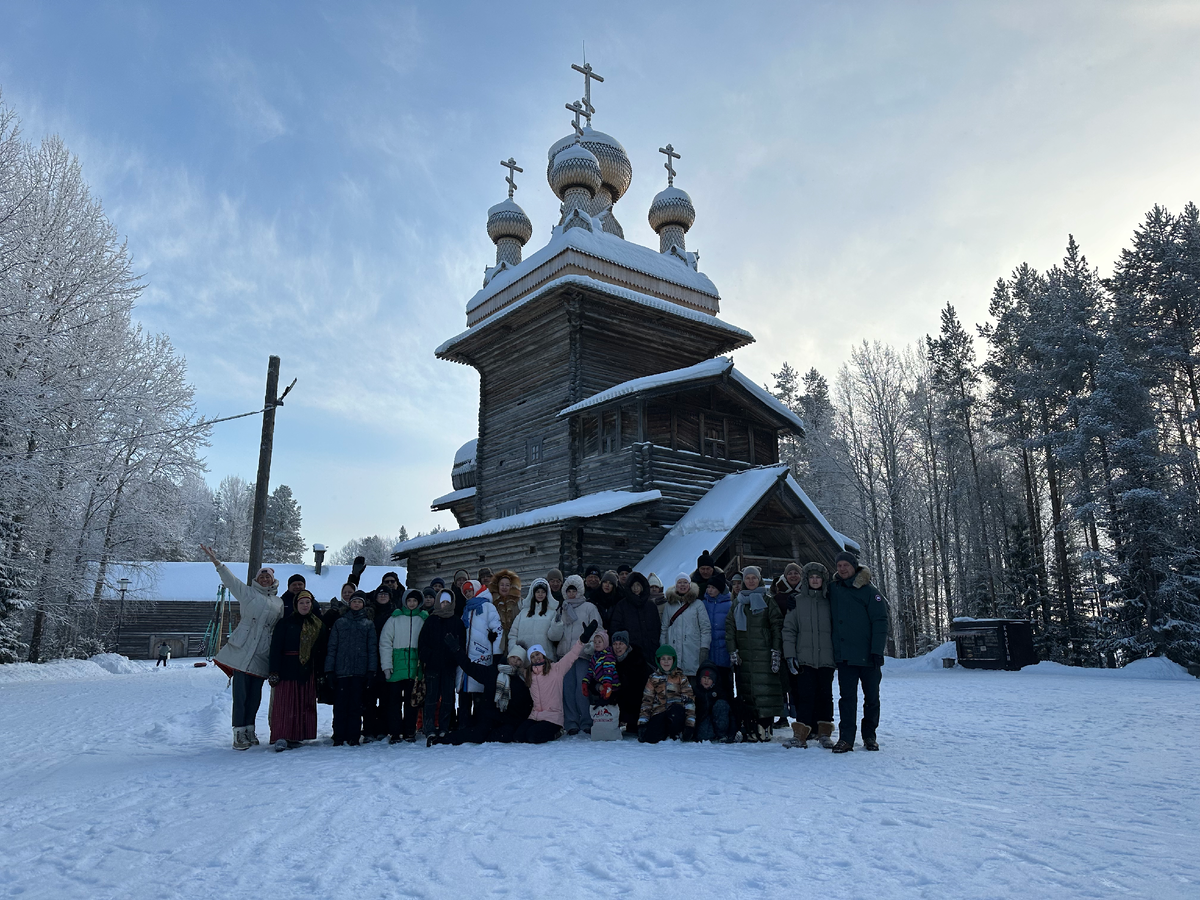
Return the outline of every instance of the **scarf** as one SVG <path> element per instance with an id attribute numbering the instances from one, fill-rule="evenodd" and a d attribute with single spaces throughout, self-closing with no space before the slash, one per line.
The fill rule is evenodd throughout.
<path id="1" fill-rule="evenodd" d="M 586 597 L 578 597 L 573 600 L 563 600 L 562 608 L 564 615 L 564 620 L 567 625 L 574 625 L 579 619 L 578 608 L 582 603 L 586 602 Z"/>
<path id="2" fill-rule="evenodd" d="M 507 708 L 511 699 L 511 688 L 510 679 L 515 670 L 507 664 L 502 664 L 498 667 L 499 673 L 497 677 L 494 697 L 496 709 L 503 713 Z"/>
<path id="3" fill-rule="evenodd" d="M 454 604 L 448 604 L 444 612 L 441 603 L 437 603 L 430 612 L 430 614 L 443 618 L 451 618 L 454 614 Z"/>
<path id="4" fill-rule="evenodd" d="M 311 612 L 301 617 L 302 625 L 299 646 L 299 660 L 302 665 L 307 666 L 316 643 L 324 626 L 319 617 Z"/>
<path id="5" fill-rule="evenodd" d="M 472 615 L 479 611 L 485 603 L 490 599 L 491 596 L 482 591 L 467 600 L 462 617 L 462 621 L 465 627 L 470 628 Z"/>
<path id="6" fill-rule="evenodd" d="M 747 630 L 746 606 L 749 606 L 752 612 L 759 613 L 765 610 L 767 606 L 764 596 L 764 589 L 762 585 L 754 589 L 743 589 L 738 596 L 735 608 L 736 629 L 743 632 Z"/>

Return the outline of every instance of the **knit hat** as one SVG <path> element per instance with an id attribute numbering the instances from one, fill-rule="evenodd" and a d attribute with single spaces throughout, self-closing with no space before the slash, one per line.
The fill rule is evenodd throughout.
<path id="1" fill-rule="evenodd" d="M 761 579 L 761 572 L 758 566 L 751 566 L 744 567 L 742 574 L 744 576 L 752 573 Z"/>
<path id="2" fill-rule="evenodd" d="M 472 591 L 472 596 L 478 594 L 482 588 L 482 584 L 478 581 L 468 579 L 463 585 L 465 595 L 465 588 L 470 584 Z"/>
<path id="3" fill-rule="evenodd" d="M 622 573 L 628 573 L 633 571 L 631 566 L 627 564 L 623 563 L 617 566 L 616 571 L 618 575 Z"/>
<path id="4" fill-rule="evenodd" d="M 385 581 L 389 578 L 394 578 L 398 583 L 402 583 L 398 573 L 394 571 L 389 571 L 382 576 L 381 581 Z"/>
<path id="5" fill-rule="evenodd" d="M 436 599 L 438 592 L 432 585 L 423 589 L 423 597 L 428 598 L 432 598 Z"/>
<path id="6" fill-rule="evenodd" d="M 526 664 L 529 661 L 525 650 L 518 644 L 514 644 L 507 649 L 506 657 L 514 656 L 519 658 L 522 664 Z"/>
<path id="7" fill-rule="evenodd" d="M 604 643 L 602 649 L 607 648 L 612 645 L 607 632 L 602 626 L 593 633 L 592 642 L 594 642 L 597 637 L 601 637 Z"/>
<path id="8" fill-rule="evenodd" d="M 548 582 L 556 579 L 561 582 L 564 578 L 562 571 L 557 568 L 552 568 L 546 575 L 546 579 Z"/>
<path id="9" fill-rule="evenodd" d="M 361 600 L 365 605 L 368 600 L 368 596 L 363 590 L 356 590 L 349 599 L 349 603 L 357 599 Z"/>
<path id="10" fill-rule="evenodd" d="M 307 583 L 304 576 L 298 573 L 291 575 L 288 579 L 287 584 L 290 590 L 291 585 L 297 581 L 303 585 Z"/>
<path id="11" fill-rule="evenodd" d="M 590 576 L 594 575 L 598 578 L 603 574 L 599 568 L 599 567 L 593 565 L 588 567 L 585 571 L 584 576 L 585 579 Z"/>
<path id="12" fill-rule="evenodd" d="M 725 593 L 727 589 L 727 586 L 725 576 L 720 572 L 715 572 L 708 582 L 708 587 L 713 587 L 717 589 L 718 595 Z"/>
<path id="13" fill-rule="evenodd" d="M 567 577 L 564 583 L 563 589 L 564 593 L 568 588 L 574 587 L 579 594 L 582 595 L 584 591 L 584 583 L 582 578 L 577 575 L 572 575 Z"/>
<path id="14" fill-rule="evenodd" d="M 617 574 L 614 570 L 609 570 L 604 573 L 601 579 L 601 582 L 609 582 L 615 586 L 619 586 L 619 579 Z"/>
<path id="15" fill-rule="evenodd" d="M 676 575 L 673 583 L 677 583 L 681 580 L 691 582 L 691 576 L 687 573 L 681 572 Z"/>
<path id="16" fill-rule="evenodd" d="M 611 643 L 621 642 L 629 646 L 630 646 L 629 632 L 625 630 L 620 630 L 615 632 L 614 632 L 611 638 Z"/>
<path id="17" fill-rule="evenodd" d="M 847 550 L 844 550 L 836 555 L 835 560 L 835 566 L 837 562 L 845 561 L 849 563 L 857 569 L 859 564 L 857 556 L 853 553 Z"/>
<path id="18" fill-rule="evenodd" d="M 743 576 L 741 572 L 737 572 L 728 577 L 728 583 L 732 584 L 736 582 L 741 584 L 744 580 Z"/>
<path id="19" fill-rule="evenodd" d="M 697 560 L 697 567 L 705 567 L 703 566 L 715 567 L 715 563 L 709 550 L 704 550 Z"/>
<path id="20" fill-rule="evenodd" d="M 669 656 L 673 658 L 674 662 L 672 670 L 678 666 L 678 657 L 673 646 L 664 644 L 655 652 L 655 661 L 657 666 L 662 657 Z M 661 668 L 660 664 L 658 667 Z"/>
<path id="21" fill-rule="evenodd" d="M 534 653 L 539 653 L 548 659 L 548 655 L 541 644 L 534 644 L 529 648 L 527 656 L 530 660 Z"/>
<path id="22" fill-rule="evenodd" d="M 259 571 L 256 576 L 256 578 L 264 572 L 268 573 L 273 580 L 274 578 L 274 568 L 263 566 Z"/>
<path id="23" fill-rule="evenodd" d="M 436 577 L 431 580 L 429 587 L 433 588 L 436 586 L 445 587 L 445 581 L 440 577 Z"/>
<path id="24" fill-rule="evenodd" d="M 794 570 L 798 574 L 802 574 L 802 569 L 800 565 L 795 562 L 789 562 L 785 567 L 783 574 L 785 576 Z"/>
<path id="25" fill-rule="evenodd" d="M 656 574 L 652 572 L 647 577 L 647 581 L 650 586 L 653 587 L 663 588 L 663 584 Z"/>

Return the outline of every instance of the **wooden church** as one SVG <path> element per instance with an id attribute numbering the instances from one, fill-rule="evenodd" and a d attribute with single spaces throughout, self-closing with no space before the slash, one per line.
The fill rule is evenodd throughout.
<path id="1" fill-rule="evenodd" d="M 791 560 L 832 562 L 838 551 L 858 546 L 830 525 L 779 460 L 780 435 L 803 434 L 804 424 L 791 410 L 736 369 L 726 355 L 755 341 L 750 333 L 718 318 L 720 295 L 685 244 L 696 214 L 688 193 L 674 186 L 676 151 L 666 145 L 668 186 L 655 196 L 647 216 L 661 243 L 657 251 L 625 240 L 614 209 L 633 178 L 629 158 L 617 139 L 592 128 L 591 82 L 603 80 L 584 63 L 584 98 L 571 104 L 574 132 L 550 147 L 546 178 L 562 205 L 562 217 L 546 246 L 523 259 L 533 224 L 514 199 L 516 163 L 508 159 L 508 198 L 488 209 L 487 229 L 496 247 L 496 265 L 486 269 L 483 288 L 467 303 L 467 329 L 436 348 L 437 357 L 476 368 L 480 382 L 478 437 L 463 447 L 453 460 L 452 492 L 432 501 L 433 510 L 451 510 L 460 528 L 396 544 L 393 558 L 406 561 L 411 585 L 457 569 L 512 568 L 526 582 L 555 567 L 570 575 L 592 565 L 611 569 L 624 562 L 667 583 L 680 571 L 693 571 L 698 554 L 707 549 L 728 572 L 752 563 L 775 575 Z"/>

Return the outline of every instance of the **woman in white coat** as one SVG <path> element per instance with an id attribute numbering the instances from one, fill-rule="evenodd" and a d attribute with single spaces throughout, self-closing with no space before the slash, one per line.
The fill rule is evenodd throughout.
<path id="1" fill-rule="evenodd" d="M 704 603 L 698 601 L 699 589 L 686 573 L 679 573 L 675 582 L 666 592 L 666 601 L 662 611 L 661 644 L 675 647 L 677 654 L 677 666 L 695 683 L 698 669 L 707 659 L 711 641 L 711 623 Z"/>
<path id="2" fill-rule="evenodd" d="M 501 651 L 502 625 L 498 612 L 492 603 L 490 591 L 478 581 L 468 580 L 461 587 L 466 602 L 462 616 L 466 632 L 466 654 L 471 661 L 483 665 L 490 665 L 494 656 Z M 468 676 L 460 669 L 458 674 L 460 695 L 459 728 L 466 727 L 472 724 L 475 705 L 480 703 L 485 686 Z"/>
<path id="3" fill-rule="evenodd" d="M 546 649 L 548 659 L 552 662 L 557 659 L 556 646 L 548 637 L 548 630 L 554 619 L 557 604 L 552 598 L 548 581 L 542 577 L 533 581 L 508 634 L 508 647 L 519 646 L 527 652 L 532 646 L 541 645 Z"/>

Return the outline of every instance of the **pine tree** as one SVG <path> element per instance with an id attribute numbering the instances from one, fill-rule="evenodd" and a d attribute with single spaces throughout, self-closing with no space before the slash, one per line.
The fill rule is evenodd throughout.
<path id="1" fill-rule="evenodd" d="M 281 484 L 269 495 L 264 523 L 263 559 L 279 563 L 301 564 L 306 545 L 301 533 L 301 509 L 289 486 Z"/>

